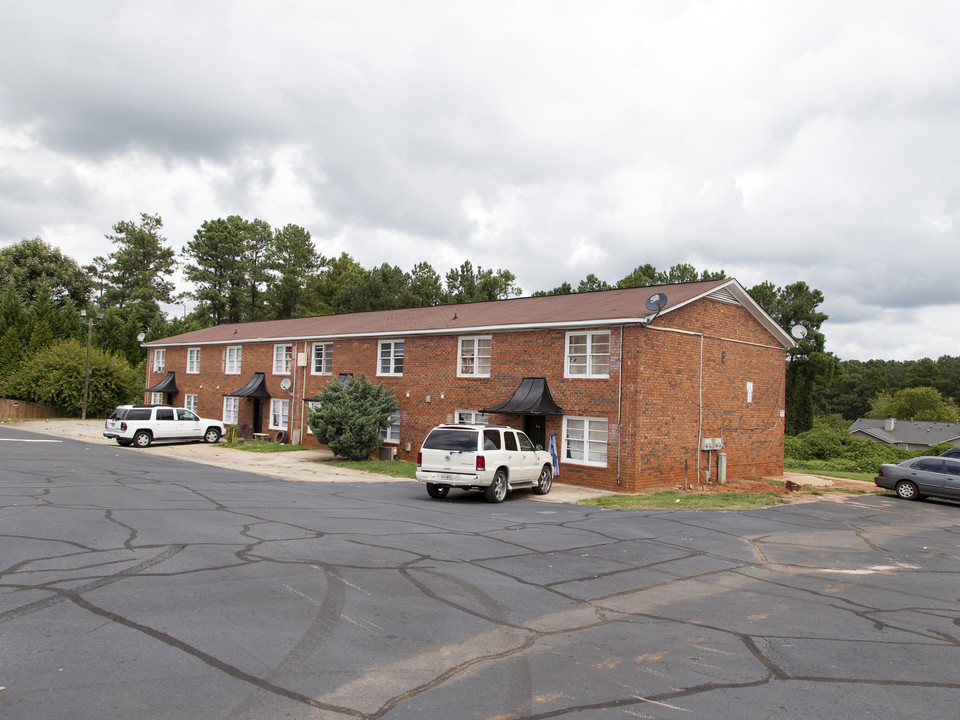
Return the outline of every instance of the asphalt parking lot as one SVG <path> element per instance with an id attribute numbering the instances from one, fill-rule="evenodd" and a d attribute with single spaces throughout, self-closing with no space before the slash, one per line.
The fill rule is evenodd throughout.
<path id="1" fill-rule="evenodd" d="M 941 718 L 953 716 L 958 695 L 960 504 L 936 501 L 908 503 L 886 495 L 728 512 L 622 511 L 536 501 L 519 494 L 494 507 L 473 492 L 430 501 L 419 484 L 344 477 L 332 482 L 296 482 L 176 459 L 163 454 L 42 435 L 3 425 L 0 438 L 0 717 L 27 720 L 46 718 L 499 718 Z"/>

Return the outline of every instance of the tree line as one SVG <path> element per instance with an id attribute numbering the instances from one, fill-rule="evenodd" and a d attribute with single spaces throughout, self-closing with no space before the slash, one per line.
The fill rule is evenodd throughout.
<path id="1" fill-rule="evenodd" d="M 155 339 L 218 324 L 505 299 L 523 294 L 511 270 L 475 267 L 469 260 L 441 275 L 426 261 L 417 262 L 409 272 L 388 263 L 365 269 L 346 252 L 330 259 L 318 252 L 308 230 L 292 223 L 276 229 L 261 219 L 248 220 L 235 215 L 203 222 L 178 255 L 169 245 L 160 216 L 141 212 L 140 219 L 118 221 L 105 236 L 113 250 L 83 267 L 40 238 L 26 239 L 0 250 L 0 393 L 59 404 L 69 411 L 78 406 L 68 390 L 70 379 L 40 393 L 34 386 L 40 379 L 26 371 L 40 354 L 59 343 L 47 370 L 56 374 L 56 366 L 65 364 L 64 354 L 82 351 L 89 330 L 95 365 L 116 369 L 116 362 L 130 368 L 135 377 L 128 400 L 138 397 L 143 385 L 145 354 L 138 336 Z M 825 349 L 821 292 L 800 281 L 781 288 L 765 281 L 747 291 L 785 330 L 801 324 L 807 333 L 788 354 L 786 385 L 786 429 L 792 435 L 812 428 L 816 416 L 831 412 L 852 420 L 870 410 L 870 402 L 881 393 L 929 384 L 950 399 L 960 396 L 960 360 L 945 358 L 910 363 L 841 361 Z M 589 274 L 575 286 L 569 282 L 531 295 L 543 296 L 726 278 L 725 271 L 701 270 L 683 262 L 663 271 L 645 263 L 613 283 Z M 173 280 L 178 266 L 191 289 L 178 292 Z M 182 303 L 190 312 L 168 314 L 163 308 Z"/>

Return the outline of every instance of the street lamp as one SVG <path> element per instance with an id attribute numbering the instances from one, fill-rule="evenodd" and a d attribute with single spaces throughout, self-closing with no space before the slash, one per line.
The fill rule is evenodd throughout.
<path id="1" fill-rule="evenodd" d="M 86 318 L 87 330 L 86 359 L 84 384 L 82 406 L 82 414 L 81 419 L 86 420 L 87 403 L 89 387 L 90 361 L 92 330 L 94 322 L 94 318 L 87 318 L 87 312 L 82 309 L 80 313 L 81 318 Z M 105 316 L 98 314 L 95 320 L 101 320 Z"/>

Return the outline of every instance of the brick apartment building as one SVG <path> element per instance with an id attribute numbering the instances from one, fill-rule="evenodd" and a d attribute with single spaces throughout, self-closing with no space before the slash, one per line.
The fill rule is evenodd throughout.
<path id="1" fill-rule="evenodd" d="M 243 434 L 266 433 L 287 442 L 316 443 L 307 426 L 307 411 L 327 383 L 364 375 L 392 390 L 401 406 L 383 442 L 401 459 L 415 460 L 422 439 L 434 424 L 481 421 L 524 429 L 534 442 L 546 447 L 553 436 L 560 456 L 559 482 L 627 492 L 716 478 L 722 454 L 728 479 L 782 474 L 783 458 L 785 351 L 795 343 L 752 299 L 735 279 L 695 283 L 218 326 L 146 343 L 148 360 L 145 401 L 173 403 L 241 427 Z"/>

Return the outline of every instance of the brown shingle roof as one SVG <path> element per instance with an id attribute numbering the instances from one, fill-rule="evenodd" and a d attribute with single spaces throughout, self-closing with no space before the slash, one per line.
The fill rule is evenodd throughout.
<path id="1" fill-rule="evenodd" d="M 628 321 L 637 322 L 655 314 L 645 308 L 646 299 L 658 292 L 664 293 L 670 298 L 662 314 L 717 291 L 732 293 L 732 299 L 746 305 L 766 325 L 772 324 L 771 332 L 783 334 L 782 343 L 792 344 L 790 339 L 749 297 L 739 283 L 730 278 L 722 280 L 505 300 L 255 322 L 215 326 L 145 343 L 149 347 L 329 338 L 356 336 L 396 336 L 445 332 L 459 332 L 593 324 L 610 324 Z"/>

